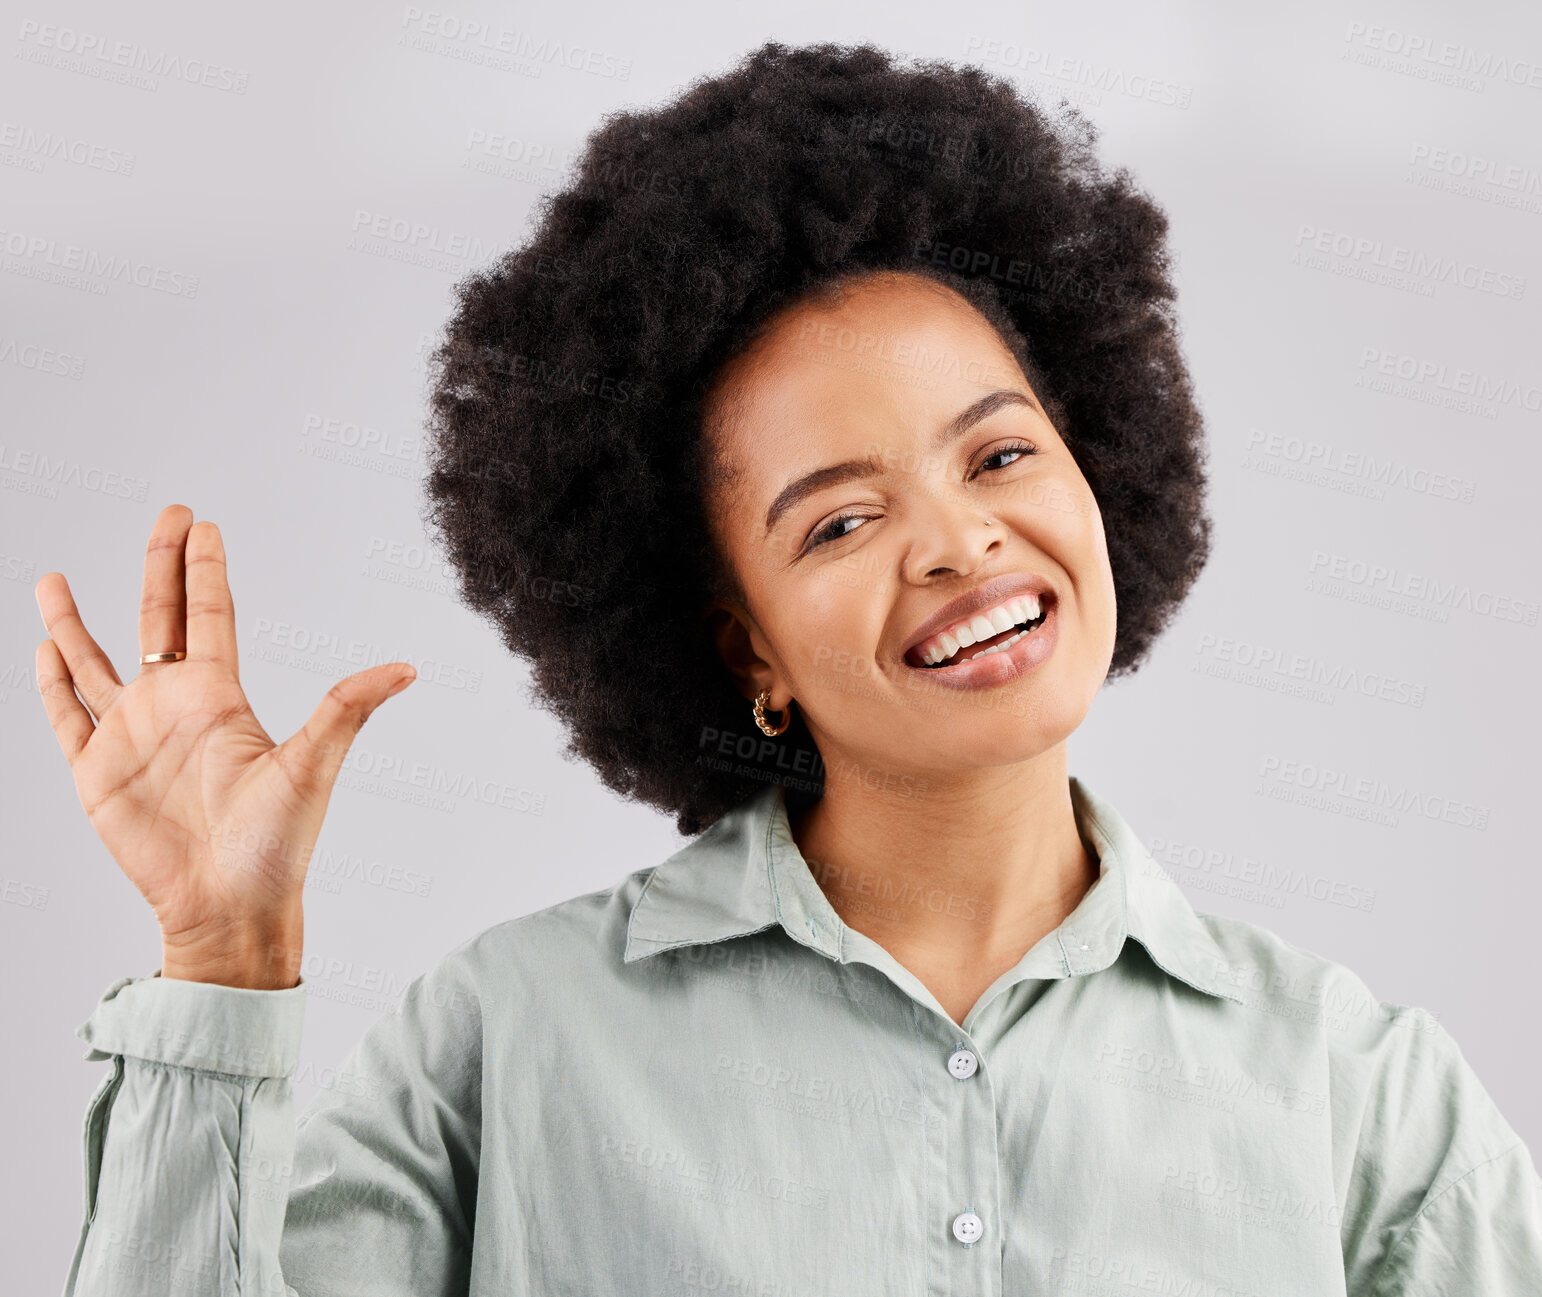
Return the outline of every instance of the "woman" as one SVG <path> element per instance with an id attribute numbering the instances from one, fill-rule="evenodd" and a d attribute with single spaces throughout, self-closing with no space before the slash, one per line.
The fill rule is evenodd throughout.
<path id="1" fill-rule="evenodd" d="M 403 663 L 361 671 L 329 692 L 304 730 L 276 746 L 245 706 L 218 529 L 174 505 L 157 519 L 146 560 L 139 675 L 125 687 L 79 621 L 62 576 L 39 582 L 45 704 L 95 828 L 155 910 L 164 938 L 159 975 L 115 981 L 78 1034 L 112 1067 L 86 1118 L 87 1212 L 69 1293 L 863 1293 L 1518 1294 L 1542 1290 L 1542 1200 L 1533 1160 L 1442 1028 L 1423 1013 L 1379 1002 L 1352 972 L 1243 921 L 1196 914 L 1113 807 L 1068 773 L 1066 744 L 1105 678 L 1137 668 L 1206 559 L 1202 430 L 1178 347 L 1161 211 L 1121 174 L 1100 173 L 1084 123 L 1055 130 L 1005 84 L 973 69 L 898 66 L 876 49 L 769 45 L 659 111 L 612 115 L 525 247 L 462 284 L 434 386 L 433 520 L 475 606 L 533 666 L 539 693 L 610 788 L 673 813 L 690 842 L 664 862 L 626 860 L 616 885 L 486 929 L 413 983 L 399 1011 L 373 1026 L 296 1127 L 290 1096 L 303 1012 L 301 882 L 336 773 L 359 725 L 412 677 Z"/>

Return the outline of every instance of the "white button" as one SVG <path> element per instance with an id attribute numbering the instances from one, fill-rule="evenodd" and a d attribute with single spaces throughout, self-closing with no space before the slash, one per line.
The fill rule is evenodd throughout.
<path id="1" fill-rule="evenodd" d="M 952 1226 L 954 1236 L 962 1243 L 970 1245 L 979 1240 L 983 1232 L 983 1223 L 977 1215 L 969 1210 L 955 1217 Z"/>
<path id="2" fill-rule="evenodd" d="M 957 1079 L 966 1079 L 974 1074 L 978 1066 L 977 1056 L 971 1051 L 961 1047 L 952 1054 L 948 1061 L 948 1068 L 951 1075 Z"/>

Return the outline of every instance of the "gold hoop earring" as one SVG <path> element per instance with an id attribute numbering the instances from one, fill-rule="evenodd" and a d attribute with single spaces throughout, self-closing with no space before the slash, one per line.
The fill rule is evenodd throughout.
<path id="1" fill-rule="evenodd" d="M 754 701 L 754 712 L 756 723 L 763 733 L 769 736 L 775 736 L 781 734 L 790 723 L 791 715 L 791 702 L 783 709 L 784 715 L 779 726 L 772 728 L 765 719 L 764 708 L 769 699 L 769 689 L 762 689 Z"/>

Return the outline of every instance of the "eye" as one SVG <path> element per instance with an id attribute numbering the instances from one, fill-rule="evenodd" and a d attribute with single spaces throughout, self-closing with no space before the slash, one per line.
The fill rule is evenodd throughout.
<path id="1" fill-rule="evenodd" d="M 851 534 L 851 530 L 841 530 L 846 523 L 858 523 L 871 520 L 869 515 L 848 513 L 837 516 L 810 536 L 802 553 L 806 553 Z M 996 468 L 990 469 L 985 468 L 992 461 L 1004 456 L 1024 457 L 1038 453 L 1037 447 L 1025 440 L 1016 440 L 995 449 L 983 462 L 977 472 L 990 471 L 994 472 L 1009 467 L 1016 462 L 1016 458 Z"/>
<path id="2" fill-rule="evenodd" d="M 1015 441 L 994 450 L 982 463 L 980 471 L 999 471 L 999 469 L 986 470 L 985 466 L 1002 455 L 1019 455 L 1024 457 L 1038 453 L 1037 448 L 1031 443 L 1024 441 Z M 1000 467 L 1010 467 L 1015 459 Z"/>
<path id="3" fill-rule="evenodd" d="M 834 518 L 825 526 L 810 536 L 805 552 L 839 539 L 851 532 L 837 530 L 846 522 L 860 522 L 869 520 L 868 515 L 852 514 L 843 514 Z"/>

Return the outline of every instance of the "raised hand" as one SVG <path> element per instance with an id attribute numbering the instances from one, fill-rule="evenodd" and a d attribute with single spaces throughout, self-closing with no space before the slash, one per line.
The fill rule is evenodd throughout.
<path id="1" fill-rule="evenodd" d="M 179 504 L 162 510 L 148 539 L 139 622 L 140 655 L 185 650 L 185 659 L 142 665 L 127 686 L 86 628 L 63 575 L 52 571 L 36 582 L 35 595 L 49 636 L 36 649 L 37 678 L 50 723 L 72 772 L 80 802 L 105 847 L 148 901 L 161 927 L 162 975 L 263 990 L 296 986 L 303 939 L 302 886 L 338 771 L 356 734 L 374 710 L 416 677 L 406 662 L 380 664 L 341 680 L 328 691 L 300 731 L 277 745 L 258 722 L 239 683 L 237 635 L 220 531 Z"/>

